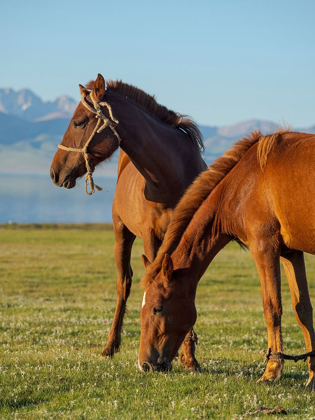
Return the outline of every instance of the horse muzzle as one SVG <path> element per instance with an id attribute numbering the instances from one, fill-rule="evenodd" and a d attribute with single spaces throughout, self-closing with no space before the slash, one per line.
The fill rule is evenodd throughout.
<path id="1" fill-rule="evenodd" d="M 66 175 L 66 177 L 61 178 L 58 172 L 56 172 L 51 168 L 50 172 L 50 176 L 54 184 L 59 187 L 63 187 L 67 189 L 69 189 L 74 188 L 76 184 L 76 180 L 72 177 L 71 178 L 70 174 Z"/>
<path id="2" fill-rule="evenodd" d="M 146 361 L 141 364 L 140 362 L 138 363 L 139 367 L 142 372 L 164 372 L 171 371 L 172 369 L 172 364 L 166 361 L 165 359 L 159 358 L 156 364 L 151 363 L 147 361 Z"/>

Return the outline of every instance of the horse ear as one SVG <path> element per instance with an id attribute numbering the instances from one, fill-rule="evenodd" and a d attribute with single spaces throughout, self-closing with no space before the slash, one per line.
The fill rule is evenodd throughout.
<path id="1" fill-rule="evenodd" d="M 145 268 L 148 268 L 151 264 L 151 263 L 148 259 L 143 253 L 142 255 L 142 261 Z"/>
<path id="2" fill-rule="evenodd" d="M 93 94 L 94 98 L 99 102 L 105 93 L 105 81 L 102 75 L 100 74 L 98 74 L 97 78 L 95 81 L 94 89 L 93 90 Z"/>
<path id="3" fill-rule="evenodd" d="M 89 92 L 88 89 L 86 89 L 83 85 L 79 84 L 79 86 L 81 97 L 82 95 L 86 96 Z"/>
<path id="4" fill-rule="evenodd" d="M 174 270 L 173 263 L 171 256 L 169 254 L 165 254 L 162 264 L 162 274 L 165 279 L 169 281 L 171 280 L 172 274 Z"/>

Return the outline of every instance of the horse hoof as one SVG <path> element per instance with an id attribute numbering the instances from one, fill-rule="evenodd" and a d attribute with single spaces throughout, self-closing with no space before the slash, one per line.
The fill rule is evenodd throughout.
<path id="1" fill-rule="evenodd" d="M 191 366 L 187 367 L 187 369 L 197 372 L 201 373 L 201 371 L 202 371 L 200 366 L 198 362 L 196 360 L 195 363 Z"/>
<path id="2" fill-rule="evenodd" d="M 306 384 L 306 388 L 312 391 L 315 391 L 315 376 L 313 376 L 309 378 Z"/>
<path id="3" fill-rule="evenodd" d="M 119 347 L 117 350 L 114 346 L 106 346 L 103 350 L 100 355 L 100 358 L 113 357 L 114 357 L 114 354 L 119 351 Z"/>
<path id="4" fill-rule="evenodd" d="M 268 383 L 269 381 L 269 383 L 273 382 L 279 378 L 275 378 L 269 377 L 271 378 L 265 377 L 265 375 L 262 376 L 262 377 L 257 380 L 257 383 L 263 382 L 267 383 L 266 382 Z"/>
<path id="5" fill-rule="evenodd" d="M 280 379 L 280 378 L 282 374 L 283 367 L 283 363 L 281 362 L 275 361 L 277 362 L 272 361 L 268 361 L 268 363 L 265 371 L 263 375 L 257 382 L 273 382 Z"/>
<path id="6" fill-rule="evenodd" d="M 112 357 L 110 358 L 114 357 L 114 352 L 108 352 L 103 350 L 101 354 L 100 352 L 99 358 L 103 359 L 105 358 Z"/>
<path id="7" fill-rule="evenodd" d="M 282 375 L 274 372 L 265 372 L 263 376 L 259 379 L 257 380 L 258 384 L 260 382 L 268 382 L 270 383 L 279 380 L 281 376 Z"/>
<path id="8" fill-rule="evenodd" d="M 201 370 L 200 366 L 198 362 L 195 358 L 190 358 L 186 361 L 184 354 L 181 354 L 179 358 L 179 362 L 180 364 L 184 369 L 193 371 L 197 372 L 201 372 Z"/>

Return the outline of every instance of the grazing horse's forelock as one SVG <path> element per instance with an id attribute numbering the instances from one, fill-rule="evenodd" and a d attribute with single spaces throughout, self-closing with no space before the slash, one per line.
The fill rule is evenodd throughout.
<path id="1" fill-rule="evenodd" d="M 128 98 L 150 114 L 158 119 L 166 125 L 183 129 L 189 136 L 201 152 L 204 148 L 202 135 L 196 123 L 190 118 L 170 110 L 164 106 L 157 103 L 155 96 L 151 96 L 142 90 L 134 86 L 124 83 L 121 81 L 116 81 L 108 80 L 106 83 L 107 90 Z M 93 90 L 96 81 L 92 81 L 88 82 L 85 87 L 90 90 Z"/>
<path id="2" fill-rule="evenodd" d="M 213 190 L 234 167 L 242 158 L 251 147 L 258 143 L 257 159 L 262 169 L 267 161 L 267 157 L 275 143 L 282 135 L 289 132 L 289 129 L 284 130 L 280 129 L 275 133 L 267 136 L 262 136 L 260 130 L 255 131 L 234 144 L 232 148 L 225 152 L 223 156 L 216 159 L 214 163 L 209 166 L 208 169 L 201 173 L 188 189 L 176 207 L 162 244 L 154 261 L 149 267 L 140 284 L 145 288 L 151 283 L 160 271 L 162 262 L 165 254 L 172 254 L 178 244 L 180 239 L 188 226 L 194 215 Z"/>

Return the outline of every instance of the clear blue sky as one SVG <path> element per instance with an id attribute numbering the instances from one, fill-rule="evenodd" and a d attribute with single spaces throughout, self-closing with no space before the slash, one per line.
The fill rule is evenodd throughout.
<path id="1" fill-rule="evenodd" d="M 107 1 L 55 0 L 50 2 L 11 0 L 1 4 L 0 28 L 1 44 L 0 85 L 17 89 L 29 87 L 45 100 L 51 100 L 64 93 L 79 100 L 78 83 L 84 83 L 102 73 L 105 78 L 121 79 L 157 96 L 159 102 L 179 112 L 191 115 L 199 123 L 210 125 L 225 125 L 253 118 L 267 119 L 277 122 L 285 121 L 293 126 L 307 127 L 315 123 L 315 0 L 209 0 Z"/>

